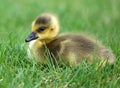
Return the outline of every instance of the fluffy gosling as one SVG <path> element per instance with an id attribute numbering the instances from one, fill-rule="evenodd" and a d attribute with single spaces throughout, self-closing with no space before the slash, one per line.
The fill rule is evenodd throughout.
<path id="1" fill-rule="evenodd" d="M 48 62 L 47 58 L 52 59 L 53 63 L 57 61 L 58 63 L 62 60 L 65 64 L 68 64 L 72 66 L 76 66 L 80 64 L 80 62 L 84 60 L 85 59 L 87 59 L 89 63 L 92 63 L 94 57 L 95 59 L 95 57 L 99 58 L 100 61 L 108 61 L 109 63 L 113 63 L 114 61 L 114 56 L 110 49 L 109 49 L 104 46 L 100 44 L 95 42 L 95 41 L 84 36 L 79 34 L 60 34 L 59 36 L 59 23 L 57 17 L 52 14 L 42 14 L 35 19 L 32 24 L 32 31 L 31 33 L 25 41 L 27 42 L 31 42 L 29 43 L 28 54 L 29 58 L 33 58 L 33 55 L 40 63 L 44 64 L 48 64 Z"/>

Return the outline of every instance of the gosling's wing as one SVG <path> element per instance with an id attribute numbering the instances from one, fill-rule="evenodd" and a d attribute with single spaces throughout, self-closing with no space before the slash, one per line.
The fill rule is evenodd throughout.
<path id="1" fill-rule="evenodd" d="M 95 47 L 99 47 L 97 45 L 93 40 L 89 39 L 86 37 L 82 35 L 78 34 L 67 34 L 59 36 L 59 39 L 61 39 L 62 45 L 70 48 L 76 48 L 76 49 L 88 52 L 90 52 L 94 51 Z"/>

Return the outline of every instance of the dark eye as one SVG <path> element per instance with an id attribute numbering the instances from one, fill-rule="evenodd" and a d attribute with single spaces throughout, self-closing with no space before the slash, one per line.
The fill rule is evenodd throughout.
<path id="1" fill-rule="evenodd" d="M 41 27 L 36 31 L 40 32 L 44 31 L 46 28 L 47 27 L 42 26 L 44 27 Z"/>

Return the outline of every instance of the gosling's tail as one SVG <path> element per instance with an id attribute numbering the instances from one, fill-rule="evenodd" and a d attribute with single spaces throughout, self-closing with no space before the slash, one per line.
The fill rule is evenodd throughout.
<path id="1" fill-rule="evenodd" d="M 108 49 L 102 49 L 100 52 L 100 56 L 107 59 L 108 63 L 113 64 L 115 61 L 115 57 L 112 51 Z"/>

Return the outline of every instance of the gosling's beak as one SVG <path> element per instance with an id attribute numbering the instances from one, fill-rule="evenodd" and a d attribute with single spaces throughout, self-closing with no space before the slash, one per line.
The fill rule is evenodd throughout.
<path id="1" fill-rule="evenodd" d="M 25 42 L 29 42 L 38 38 L 39 37 L 37 37 L 35 32 L 32 32 L 25 40 Z"/>

